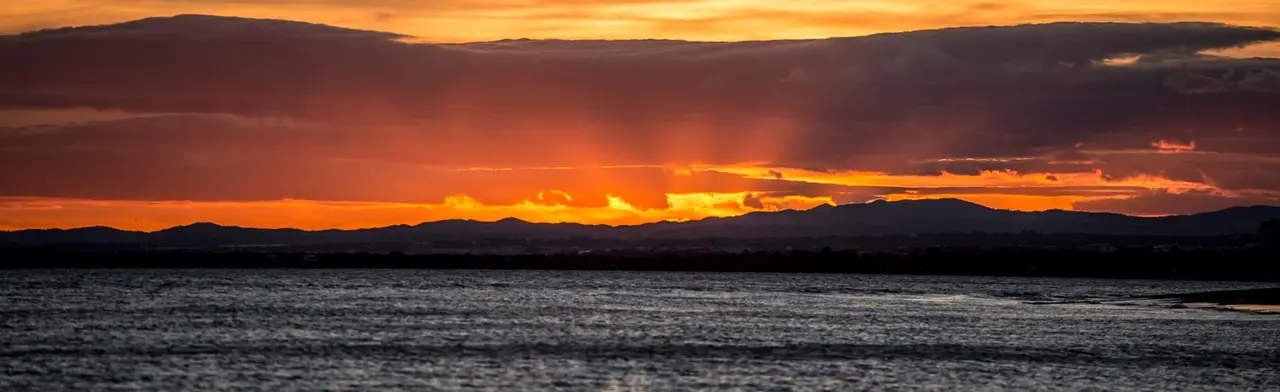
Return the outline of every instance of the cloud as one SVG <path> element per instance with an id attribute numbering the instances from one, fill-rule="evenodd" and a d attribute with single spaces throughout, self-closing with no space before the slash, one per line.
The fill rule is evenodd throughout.
<path id="1" fill-rule="evenodd" d="M 1250 91 L 1266 93 L 1280 93 L 1280 70 L 1271 69 L 1267 69 L 1250 73 L 1244 76 L 1237 84 L 1238 88 L 1245 91 Z"/>
<path id="2" fill-rule="evenodd" d="M 1176 74 L 1165 81 L 1166 85 L 1181 93 L 1194 94 L 1223 92 L 1227 88 L 1227 84 L 1220 79 L 1203 75 L 1191 74 Z"/>
<path id="3" fill-rule="evenodd" d="M 1139 178 L 1142 192 L 1160 187 L 1233 191 L 1280 189 L 1280 177 L 1270 174 L 1280 159 L 1280 95 L 1274 87 L 1280 60 L 1227 58 L 1196 53 L 1280 38 L 1275 30 L 1202 23 L 1071 23 L 935 30 L 835 39 L 741 42 L 516 40 L 454 45 L 407 43 L 400 35 L 281 21 L 185 16 L 0 37 L 0 113 L 77 113 L 85 121 L 41 125 L 49 116 L 24 115 L 0 130 L 0 191 L 8 196 L 154 201 L 265 201 L 287 199 L 433 204 L 460 194 L 486 205 L 515 205 L 527 201 L 545 207 L 603 208 L 622 202 L 640 211 L 679 208 L 668 194 L 736 194 L 712 204 L 744 211 L 772 208 L 768 197 L 783 194 L 850 202 L 903 194 L 940 195 L 928 189 L 982 187 L 1004 195 L 1063 199 L 1067 194 L 1028 194 L 1020 188 L 1059 189 L 1077 196 L 1100 197 L 1082 187 L 1122 187 Z M 1133 63 L 1109 64 L 1105 60 L 1135 55 Z M 512 170 L 464 171 L 477 166 Z M 710 169 L 677 174 L 690 166 Z"/>
<path id="4" fill-rule="evenodd" d="M 1280 200 L 1271 197 L 1251 196 L 1242 197 L 1200 192 L 1173 193 L 1156 190 L 1138 196 L 1122 198 L 1085 201 L 1074 203 L 1074 209 L 1085 211 L 1096 211 L 1115 212 L 1136 215 L 1178 215 L 1220 210 L 1238 206 L 1263 205 L 1280 205 Z"/>
<path id="5" fill-rule="evenodd" d="M 1182 143 L 1175 141 L 1169 141 L 1162 139 L 1151 143 L 1151 146 L 1157 149 L 1157 151 L 1164 153 L 1177 153 L 1187 151 L 1193 151 L 1197 148 L 1194 139 L 1186 143 Z"/>
<path id="6" fill-rule="evenodd" d="M 741 205 L 751 208 L 755 209 L 760 210 L 764 209 L 765 207 L 759 195 L 753 193 L 749 193 L 744 196 Z"/>
<path id="7" fill-rule="evenodd" d="M 1238 72 L 1233 68 L 1226 71 L 1217 77 L 1195 74 L 1185 70 L 1173 74 L 1165 81 L 1166 85 L 1181 93 L 1192 94 L 1200 94 L 1234 92 L 1244 92 L 1275 93 L 1280 92 L 1280 70 L 1272 69 L 1259 69 L 1250 71 Z"/>

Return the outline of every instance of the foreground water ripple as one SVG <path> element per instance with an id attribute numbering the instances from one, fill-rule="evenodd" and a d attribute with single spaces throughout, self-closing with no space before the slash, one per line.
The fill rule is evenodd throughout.
<path id="1" fill-rule="evenodd" d="M 1163 293 L 1263 287 L 1244 283 L 831 275 L 496 271 L 236 271 L 180 270 L 168 271 L 0 271 L 0 390 L 211 390 L 478 389 L 682 390 L 695 389 L 782 390 L 884 389 L 891 390 L 1275 390 L 1280 387 L 1280 316 L 1177 308 L 1155 304 L 1111 304 L 1107 300 Z"/>

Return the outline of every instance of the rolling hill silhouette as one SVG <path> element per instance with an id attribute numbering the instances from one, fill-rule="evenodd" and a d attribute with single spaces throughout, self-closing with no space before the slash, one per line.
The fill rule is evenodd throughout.
<path id="1" fill-rule="evenodd" d="M 355 230 L 260 229 L 198 223 L 152 232 L 134 232 L 102 227 L 24 230 L 0 233 L 0 246 L 33 246 L 67 244 L 97 244 L 161 246 L 301 245 L 363 243 L 417 242 L 443 240 L 604 238 L 652 239 L 657 238 L 782 238 L 957 233 L 1024 233 L 1111 235 L 1118 236 L 1213 236 L 1255 233 L 1262 222 L 1280 218 L 1280 207 L 1258 206 L 1233 208 L 1200 214 L 1158 217 L 1139 217 L 1116 214 L 1063 211 L 1024 212 L 994 209 L 955 199 L 940 199 L 825 206 L 803 211 L 758 212 L 736 217 L 714 218 L 685 222 L 665 222 L 619 227 L 568 223 L 532 223 L 510 218 L 494 222 L 451 220 Z"/>

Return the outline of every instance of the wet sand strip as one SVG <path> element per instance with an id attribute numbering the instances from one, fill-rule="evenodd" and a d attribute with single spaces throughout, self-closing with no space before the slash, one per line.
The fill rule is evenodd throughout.
<path id="1" fill-rule="evenodd" d="M 1144 298 L 1162 300 L 1172 300 L 1190 307 L 1205 307 L 1265 313 L 1280 313 L 1280 287 L 1273 288 L 1185 293 L 1153 296 Z"/>

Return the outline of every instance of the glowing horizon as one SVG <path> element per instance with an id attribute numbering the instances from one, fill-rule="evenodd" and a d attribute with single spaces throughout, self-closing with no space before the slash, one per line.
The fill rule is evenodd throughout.
<path id="1" fill-rule="evenodd" d="M 838 203 L 830 196 L 778 195 L 768 191 L 749 191 L 725 193 L 707 192 L 664 195 L 667 207 L 638 208 L 623 198 L 607 194 L 604 206 L 567 205 L 575 196 L 562 190 L 550 189 L 510 205 L 487 204 L 463 194 L 447 196 L 439 203 L 359 202 L 287 199 L 248 201 L 136 201 L 25 197 L 0 197 L 0 212 L 25 223 L 15 227 L 0 221 L 0 230 L 105 226 L 124 230 L 151 231 L 200 222 L 255 228 L 294 228 L 308 230 L 369 228 L 459 219 L 489 222 L 512 218 L 534 223 L 574 223 L 617 226 L 744 215 L 748 213 L 805 210 L 822 205 L 841 205 L 884 201 L 958 199 L 995 209 L 1021 211 L 1073 210 L 1078 202 L 1125 199 L 1128 195 L 1155 190 L 1177 194 L 1190 191 L 1223 192 L 1206 184 L 1176 181 L 1144 175 L 1120 179 L 1105 179 L 1100 172 L 1055 175 L 1042 173 L 1023 174 L 988 171 L 976 176 L 959 176 L 945 172 L 938 176 L 898 176 L 881 173 L 828 173 L 744 165 L 714 167 L 701 165 L 694 169 L 665 169 L 674 176 L 686 176 L 698 171 L 739 174 L 749 178 L 783 181 L 768 173 L 785 173 L 783 178 L 815 184 L 889 186 L 905 186 L 902 192 L 876 195 L 864 200 Z M 954 193 L 954 188 L 979 186 L 1014 193 Z M 1075 194 L 1031 194 L 1016 193 L 1034 189 L 1077 189 Z M 507 171 L 519 169 L 468 169 L 459 171 Z M 569 170 L 573 168 L 533 168 L 529 170 Z M 940 188 L 942 193 L 919 193 Z M 1175 215 L 1171 214 L 1133 214 L 1140 216 Z"/>
<path id="2" fill-rule="evenodd" d="M 1252 0 L 1221 4 L 1187 0 L 1115 2 L 1096 0 L 1071 1 L 1043 0 L 993 2 L 970 0 L 942 4 L 920 0 L 901 2 L 867 1 L 798 1 L 784 5 L 764 0 L 706 0 L 572 1 L 539 0 L 523 2 L 499 2 L 457 0 L 420 4 L 380 0 L 349 2 L 327 1 L 261 3 L 252 1 L 226 0 L 205 4 L 183 1 L 103 0 L 55 0 L 35 3 L 14 3 L 0 7 L 0 33 L 11 33 L 48 28 L 110 24 L 157 16 L 195 14 L 307 21 L 343 27 L 400 33 L 425 42 L 444 43 L 480 42 L 524 38 L 547 39 L 678 39 L 696 41 L 737 41 L 845 37 L 965 26 L 973 27 L 1071 21 L 1100 22 L 1165 22 L 1204 21 L 1246 26 L 1280 26 L 1280 9 L 1274 0 Z"/>

